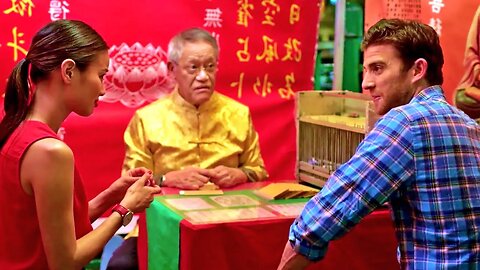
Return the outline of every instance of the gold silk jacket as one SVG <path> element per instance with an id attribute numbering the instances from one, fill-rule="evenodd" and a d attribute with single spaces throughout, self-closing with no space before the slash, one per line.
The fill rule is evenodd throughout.
<path id="1" fill-rule="evenodd" d="M 209 100 L 197 108 L 184 100 L 176 90 L 167 96 L 136 111 L 125 132 L 124 137 L 126 148 L 126 154 L 123 166 L 123 170 L 142 166 L 152 170 L 155 176 L 163 175 L 170 171 L 179 170 L 189 166 L 194 166 L 202 168 L 212 168 L 221 165 L 240 169 L 246 173 L 250 181 L 260 181 L 268 177 L 260 151 L 258 135 L 253 126 L 250 113 L 248 107 L 221 94 L 214 92 Z"/>

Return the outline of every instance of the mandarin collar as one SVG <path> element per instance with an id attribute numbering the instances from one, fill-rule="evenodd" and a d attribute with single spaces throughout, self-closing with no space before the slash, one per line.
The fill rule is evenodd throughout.
<path id="1" fill-rule="evenodd" d="M 218 98 L 218 93 L 214 90 L 209 100 L 199 106 L 198 108 L 188 102 L 180 95 L 178 91 L 178 87 L 176 87 L 172 92 L 172 99 L 175 104 L 185 109 L 201 113 L 201 112 L 205 112 L 211 110 L 216 107 L 219 97 Z"/>

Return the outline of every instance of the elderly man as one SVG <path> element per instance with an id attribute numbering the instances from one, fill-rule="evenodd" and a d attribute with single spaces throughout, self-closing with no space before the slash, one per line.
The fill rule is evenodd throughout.
<path id="1" fill-rule="evenodd" d="M 218 46 L 216 41 L 207 31 L 197 28 L 193 28 L 184 31 L 173 37 L 168 46 L 168 71 L 177 84 L 173 92 L 167 96 L 138 110 L 131 120 L 125 132 L 126 154 L 123 167 L 124 171 L 141 166 L 152 170 L 159 185 L 184 189 L 199 189 L 209 182 L 213 183 L 220 187 L 230 187 L 249 181 L 260 181 L 266 179 L 267 175 L 259 146 L 258 135 L 254 128 L 248 107 L 214 91 L 218 60 Z M 136 236 L 126 240 L 114 254 L 107 269 L 137 269 Z"/>
<path id="2" fill-rule="evenodd" d="M 199 189 L 209 181 L 221 187 L 230 187 L 249 181 L 260 181 L 267 177 L 260 151 L 257 133 L 254 129 L 248 107 L 214 91 L 218 59 L 218 48 L 216 40 L 206 31 L 198 28 L 194 28 L 179 33 L 170 41 L 168 49 L 168 68 L 171 76 L 176 82 L 176 88 L 171 94 L 137 111 L 133 117 L 125 133 L 126 155 L 123 168 L 127 170 L 134 167 L 143 166 L 153 171 L 155 176 L 162 186 L 190 189 Z"/>

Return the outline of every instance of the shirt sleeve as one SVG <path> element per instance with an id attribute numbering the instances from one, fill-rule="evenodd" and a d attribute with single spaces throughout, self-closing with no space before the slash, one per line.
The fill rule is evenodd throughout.
<path id="1" fill-rule="evenodd" d="M 253 125 L 250 113 L 248 113 L 248 117 L 247 134 L 245 144 L 245 148 L 240 157 L 240 168 L 247 176 L 250 181 L 261 181 L 267 178 L 268 174 L 265 168 L 264 162 L 261 155 L 260 150 L 258 135 Z"/>
<path id="2" fill-rule="evenodd" d="M 153 156 L 151 152 L 148 147 L 148 141 L 145 139 L 147 138 L 143 120 L 139 114 L 136 112 L 130 121 L 124 134 L 124 139 L 126 150 L 126 152 L 122 170 L 124 172 L 130 169 L 138 167 L 145 167 L 151 170 L 154 170 Z"/>
<path id="3" fill-rule="evenodd" d="M 391 195 L 403 185 L 408 185 L 408 181 L 414 176 L 413 136 L 408 127 L 408 122 L 399 113 L 389 117 L 381 118 L 375 127 L 358 147 L 353 157 L 334 172 L 320 192 L 306 204 L 300 216 L 295 220 L 290 229 L 289 239 L 294 250 L 313 261 L 322 259 L 325 255 L 329 242 L 345 234 L 364 217 L 376 208 L 386 202 Z"/>

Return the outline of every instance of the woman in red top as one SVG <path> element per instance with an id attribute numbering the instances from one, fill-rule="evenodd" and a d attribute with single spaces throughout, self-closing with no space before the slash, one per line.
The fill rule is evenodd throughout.
<path id="1" fill-rule="evenodd" d="M 5 115 L 0 124 L 0 204 L 2 208 L 2 219 L 0 223 L 0 269 L 80 269 L 99 253 L 105 244 L 122 224 L 126 226 L 132 213 L 143 211 L 161 189 L 153 183 L 151 173 L 143 168 L 133 169 L 113 183 L 110 187 L 91 201 L 87 202 L 82 182 L 76 169 L 72 151 L 65 143 L 57 138 L 56 133 L 65 118 L 72 112 L 85 116 L 90 115 L 104 91 L 102 80 L 109 68 L 108 47 L 100 35 L 88 25 L 80 21 L 60 20 L 48 24 L 35 35 L 26 58 L 17 64 L 9 77 L 5 94 Z M 90 223 L 115 204 L 112 213 L 97 229 L 93 230 Z"/>

